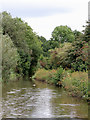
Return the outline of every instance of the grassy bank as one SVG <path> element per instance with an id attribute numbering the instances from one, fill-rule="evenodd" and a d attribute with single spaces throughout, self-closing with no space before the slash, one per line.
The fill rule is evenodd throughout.
<path id="1" fill-rule="evenodd" d="M 55 70 L 54 69 L 52 70 L 38 69 L 36 73 L 33 77 L 34 79 L 42 81 L 50 84 L 54 84 L 55 85 L 64 87 L 69 93 L 71 95 L 77 97 L 82 97 L 86 99 L 88 99 L 88 73 L 86 72 L 72 72 L 69 70 L 66 71 L 61 69 L 62 68 Z"/>
<path id="2" fill-rule="evenodd" d="M 54 70 L 48 70 L 42 69 L 38 69 L 34 76 L 33 77 L 34 79 L 44 82 L 51 84 L 55 84 L 53 83 L 55 82 L 53 78 L 55 78 L 56 72 L 56 70 L 52 69 Z"/>

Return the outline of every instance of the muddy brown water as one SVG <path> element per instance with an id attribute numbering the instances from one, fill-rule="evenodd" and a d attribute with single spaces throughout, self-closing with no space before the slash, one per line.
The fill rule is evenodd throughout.
<path id="1" fill-rule="evenodd" d="M 40 82 L 36 81 L 36 83 L 35 81 L 36 87 L 33 87 L 33 82 L 32 82 L 28 80 L 20 80 L 16 82 L 14 82 L 4 83 L 3 86 L 2 103 L 3 113 L 2 117 L 5 118 L 88 118 L 88 106 L 87 102 L 81 99 L 76 98 L 72 97 L 70 97 L 64 89 L 60 88 Z"/>

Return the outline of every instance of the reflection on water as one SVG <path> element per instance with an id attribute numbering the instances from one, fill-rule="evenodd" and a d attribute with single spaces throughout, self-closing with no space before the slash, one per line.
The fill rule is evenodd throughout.
<path id="1" fill-rule="evenodd" d="M 67 94 L 63 89 L 55 87 L 56 86 L 51 86 L 40 82 L 36 82 L 36 87 L 33 87 L 33 83 L 29 81 L 25 81 L 21 80 L 20 81 L 13 83 L 3 84 L 3 99 L 2 97 L 3 105 L 3 118 L 62 118 L 87 118 L 88 116 L 88 107 L 87 102 L 84 101 L 76 98 L 73 98 L 67 95 Z"/>
<path id="2" fill-rule="evenodd" d="M 36 96 L 37 97 L 33 97 L 37 100 L 36 101 L 34 104 L 35 108 L 32 112 L 31 118 L 32 117 L 36 117 L 37 115 L 40 119 L 41 116 L 42 118 L 46 116 L 47 114 L 47 117 L 52 117 L 51 109 L 51 105 L 50 100 L 52 97 L 52 95 L 51 90 L 50 90 L 46 88 L 47 89 L 43 89 L 43 90 L 38 92 Z"/>

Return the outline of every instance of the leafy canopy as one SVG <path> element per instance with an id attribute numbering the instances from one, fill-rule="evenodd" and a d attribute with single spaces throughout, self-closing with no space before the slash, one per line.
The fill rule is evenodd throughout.
<path id="1" fill-rule="evenodd" d="M 72 29 L 67 26 L 61 26 L 63 25 L 56 27 L 52 33 L 52 39 L 55 41 L 57 41 L 61 43 L 68 42 L 72 42 L 76 39 L 75 38 L 73 31 L 71 30 Z"/>

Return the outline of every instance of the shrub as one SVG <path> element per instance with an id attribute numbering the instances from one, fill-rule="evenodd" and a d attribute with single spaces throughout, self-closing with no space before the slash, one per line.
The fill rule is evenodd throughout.
<path id="1" fill-rule="evenodd" d="M 55 85 L 59 86 L 63 86 L 62 85 L 61 81 L 63 77 L 62 72 L 63 74 L 63 68 L 61 66 L 57 71 L 57 72 L 54 78 L 53 77 Z"/>
<path id="2" fill-rule="evenodd" d="M 61 83 L 61 79 L 63 78 L 62 74 L 63 72 L 63 68 L 61 67 L 57 70 L 53 70 L 55 69 L 51 70 L 39 69 L 38 69 L 34 77 L 35 79 L 43 81 L 49 83 L 54 84 L 58 86 L 59 86 L 63 85 Z"/>
<path id="3" fill-rule="evenodd" d="M 77 72 L 69 73 L 65 71 L 65 75 L 62 80 L 63 85 L 65 89 L 71 92 L 72 96 L 86 97 L 87 99 L 88 95 L 88 73 L 86 72 Z"/>
<path id="4" fill-rule="evenodd" d="M 42 81 L 49 83 L 53 83 L 52 84 L 54 83 L 54 78 L 53 80 L 54 76 L 55 78 L 56 70 L 52 69 L 54 70 L 48 70 L 42 69 L 38 69 L 35 74 L 34 77 L 34 79 Z"/>

